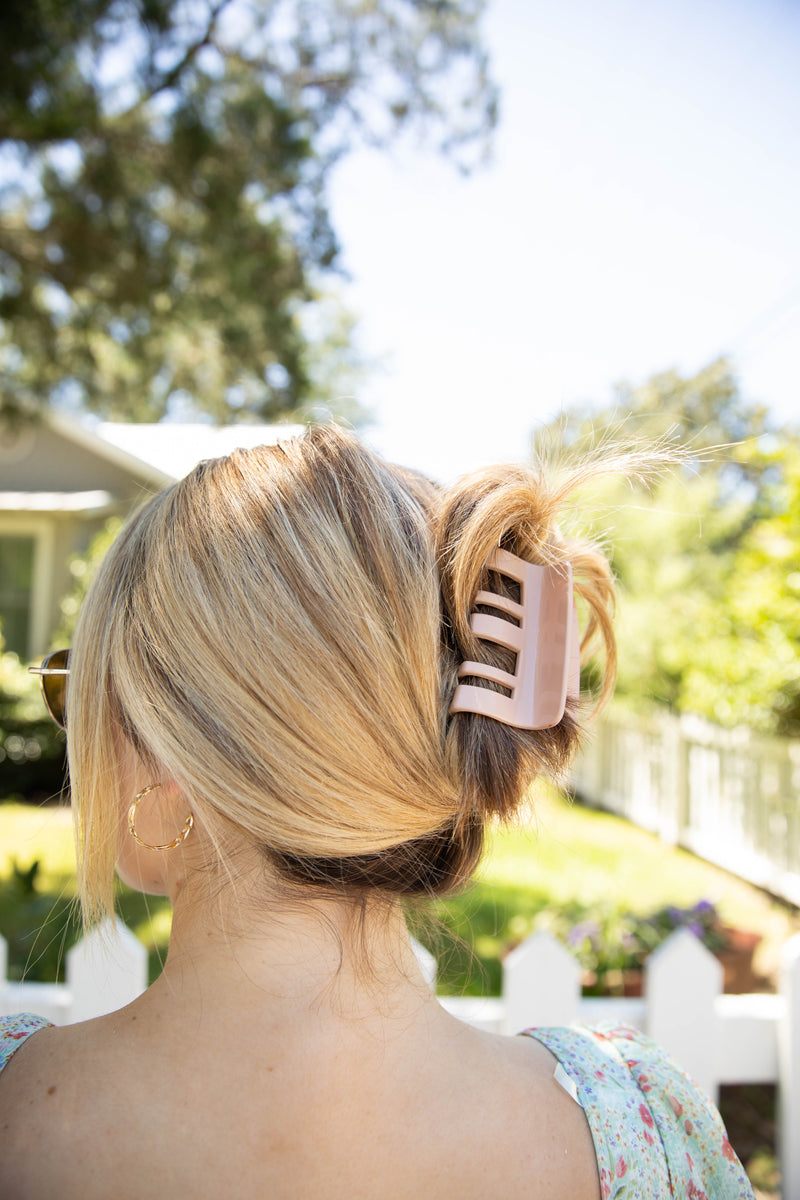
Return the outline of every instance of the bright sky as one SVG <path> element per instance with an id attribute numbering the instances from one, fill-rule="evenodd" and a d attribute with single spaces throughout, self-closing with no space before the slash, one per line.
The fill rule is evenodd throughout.
<path id="1" fill-rule="evenodd" d="M 768 403 L 783 421 L 800 417 L 800 4 L 793 0 L 490 0 L 485 30 L 503 99 L 492 165 L 466 180 L 431 153 L 359 154 L 342 165 L 334 182 L 333 215 L 352 280 L 344 297 L 361 318 L 361 350 L 384 361 L 359 396 L 377 417 L 369 439 L 391 457 L 445 479 L 485 462 L 528 457 L 531 430 L 576 400 L 607 400 L 615 381 L 643 382 L 652 373 L 673 367 L 693 373 L 722 353 L 731 354 L 747 397 Z"/>

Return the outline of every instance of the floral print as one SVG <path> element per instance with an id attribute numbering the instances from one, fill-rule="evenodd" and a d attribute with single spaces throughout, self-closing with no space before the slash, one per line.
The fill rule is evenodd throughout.
<path id="1" fill-rule="evenodd" d="M 635 1029 L 608 1023 L 594 1028 L 536 1028 L 524 1031 L 547 1047 L 572 1079 L 592 1133 L 597 1158 L 602 1200 L 661 1200 L 672 1197 L 688 1200 L 753 1200 L 753 1189 L 726 1135 L 721 1119 L 711 1102 L 661 1048 Z"/>
<path id="2" fill-rule="evenodd" d="M 6 1066 L 12 1055 L 27 1038 L 42 1028 L 48 1027 L 51 1023 L 39 1016 L 27 1013 L 10 1016 L 0 1017 L 0 1071 Z"/>

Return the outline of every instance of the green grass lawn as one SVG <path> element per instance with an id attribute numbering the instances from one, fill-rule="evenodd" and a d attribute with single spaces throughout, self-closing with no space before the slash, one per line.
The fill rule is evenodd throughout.
<path id="1" fill-rule="evenodd" d="M 9 802 L 0 804 L 0 878 L 7 879 L 15 859 L 22 868 L 39 859 L 41 864 L 39 882 L 46 887 L 60 886 L 62 882 L 74 877 L 75 861 L 70 810 L 66 807 L 51 805 L 39 807 Z"/>
<path id="2" fill-rule="evenodd" d="M 609 961 L 613 963 L 616 940 L 624 939 L 629 914 L 646 915 L 671 904 L 685 909 L 702 899 L 712 902 L 725 923 L 759 932 L 763 939 L 757 962 L 764 974 L 774 972 L 781 945 L 800 925 L 790 911 L 755 888 L 685 852 L 665 846 L 658 839 L 613 816 L 569 804 L 550 789 L 540 789 L 532 814 L 509 829 L 492 829 L 487 840 L 487 852 L 473 885 L 464 893 L 435 903 L 435 922 L 421 912 L 410 917 L 417 935 L 439 954 L 442 990 L 499 993 L 502 955 L 537 927 L 552 927 L 559 935 L 589 920 L 600 923 Z M 9 940 L 11 977 L 53 978 L 64 949 L 76 936 L 78 922 L 67 920 L 74 894 L 74 857 L 68 809 L 0 804 L 0 932 Z M 156 975 L 168 939 L 170 918 L 168 902 L 120 889 L 121 916 L 151 950 L 151 974 Z M 29 879 L 32 863 L 39 861 L 39 869 Z"/>
<path id="3" fill-rule="evenodd" d="M 656 837 L 615 816 L 573 804 L 548 788 L 537 796 L 532 822 L 494 834 L 478 878 L 490 885 L 540 888 L 557 904 L 574 900 L 588 906 L 611 902 L 632 912 L 646 913 L 668 904 L 687 907 L 702 898 L 713 901 L 725 923 L 759 931 L 769 942 L 782 944 L 800 925 L 791 917 L 789 908 L 770 899 L 765 893 L 686 851 L 666 846 Z"/>
<path id="4" fill-rule="evenodd" d="M 668 906 L 688 908 L 703 899 L 714 905 L 723 923 L 757 932 L 763 937 L 756 956 L 756 968 L 763 976 L 774 976 L 783 943 L 800 928 L 800 922 L 788 907 L 770 899 L 765 893 L 687 852 L 664 845 L 659 839 L 612 815 L 575 805 L 547 787 L 538 791 L 532 810 L 512 828 L 494 828 L 487 840 L 487 852 L 471 889 L 437 904 L 436 913 L 448 931 L 463 939 L 465 946 L 440 935 L 441 962 L 440 977 L 444 990 L 499 993 L 503 955 L 536 928 L 549 928 L 560 937 L 586 923 L 600 924 L 601 959 L 609 968 L 615 965 L 615 942 L 624 941 L 631 925 L 631 913 L 644 917 Z M 428 932 L 422 923 L 422 940 L 436 949 L 436 932 Z M 586 948 L 579 943 L 572 948 L 581 955 Z"/>

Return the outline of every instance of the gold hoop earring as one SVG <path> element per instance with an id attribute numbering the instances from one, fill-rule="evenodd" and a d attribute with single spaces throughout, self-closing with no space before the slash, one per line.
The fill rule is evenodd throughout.
<path id="1" fill-rule="evenodd" d="M 193 814 L 190 813 L 186 820 L 183 830 L 171 841 L 165 844 L 155 845 L 147 843 L 136 833 L 135 824 L 137 806 L 142 799 L 150 793 L 160 788 L 162 784 L 154 784 L 146 787 L 136 795 L 128 811 L 128 829 L 130 834 L 137 843 L 148 850 L 157 851 L 168 851 L 175 848 L 185 840 L 193 827 L 194 821 Z"/>

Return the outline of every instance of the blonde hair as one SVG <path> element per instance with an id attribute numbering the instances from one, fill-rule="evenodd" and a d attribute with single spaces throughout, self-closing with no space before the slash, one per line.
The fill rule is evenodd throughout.
<path id="1" fill-rule="evenodd" d="M 74 642 L 68 705 L 69 758 L 78 829 L 80 889 L 86 912 L 98 914 L 111 905 L 120 813 L 131 798 L 119 794 L 119 743 L 123 733 L 146 763 L 177 780 L 197 820 L 222 852 L 232 828 L 262 847 L 286 878 L 401 893 L 444 890 L 466 877 L 478 857 L 486 816 L 511 814 L 537 772 L 563 770 L 580 732 L 574 707 L 553 730 L 526 733 L 468 713 L 447 717 L 458 666 L 466 657 L 504 664 L 469 628 L 469 616 L 491 549 L 498 544 L 530 561 L 570 561 L 589 613 L 588 635 L 599 629 L 606 648 L 605 694 L 613 682 L 612 583 L 606 558 L 596 548 L 560 537 L 555 519 L 573 483 L 554 489 L 533 468 L 497 468 L 477 473 L 447 492 L 380 459 L 339 427 L 313 427 L 301 438 L 200 464 L 190 475 L 156 497 L 131 519 L 105 559 L 81 611 Z"/>

